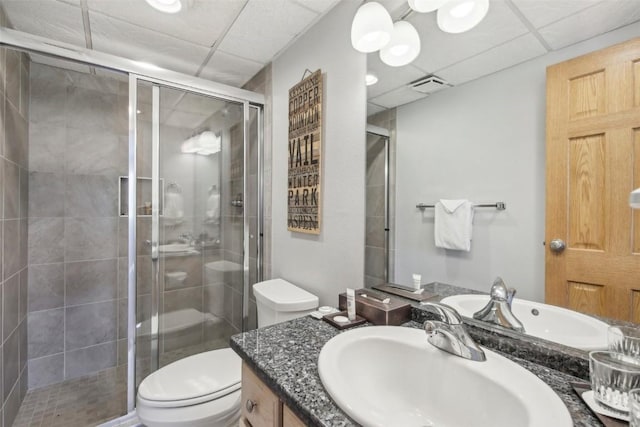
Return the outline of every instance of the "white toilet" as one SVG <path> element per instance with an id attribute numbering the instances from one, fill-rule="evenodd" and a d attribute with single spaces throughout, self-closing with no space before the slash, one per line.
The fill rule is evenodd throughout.
<path id="1" fill-rule="evenodd" d="M 170 364 L 149 375 L 143 380 L 138 389 L 136 412 L 141 422 L 148 427 L 225 427 L 238 424 L 240 416 L 241 358 L 232 350 L 227 348 L 193 355 Z M 274 279 L 254 284 L 253 288 L 256 299 L 258 315 L 258 326 L 262 327 L 303 316 L 318 307 L 318 297 L 282 279 Z"/>

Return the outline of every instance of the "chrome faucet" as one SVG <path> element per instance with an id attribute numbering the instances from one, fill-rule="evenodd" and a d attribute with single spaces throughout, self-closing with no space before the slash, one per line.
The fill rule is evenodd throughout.
<path id="1" fill-rule="evenodd" d="M 182 242 L 191 246 L 192 246 L 195 240 L 192 233 L 190 232 L 184 232 L 178 236 L 178 240 Z"/>
<path id="2" fill-rule="evenodd" d="M 490 293 L 490 300 L 484 308 L 473 314 L 474 319 L 496 324 L 520 332 L 525 332 L 525 328 L 512 312 L 511 307 L 516 291 L 514 288 L 508 289 L 501 278 L 497 277 L 494 281 Z"/>
<path id="3" fill-rule="evenodd" d="M 434 346 L 442 350 L 463 358 L 475 361 L 485 361 L 486 357 L 484 352 L 468 334 L 463 324 L 462 319 L 455 309 L 445 304 L 432 302 L 424 302 L 420 304 L 429 312 L 439 317 L 441 320 L 429 320 L 424 323 L 424 329 L 428 336 L 428 341 Z"/>

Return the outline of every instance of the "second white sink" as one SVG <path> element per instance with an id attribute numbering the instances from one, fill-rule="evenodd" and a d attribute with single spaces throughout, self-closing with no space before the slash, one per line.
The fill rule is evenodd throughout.
<path id="1" fill-rule="evenodd" d="M 595 318 L 570 310 L 550 305 L 514 298 L 512 305 L 512 312 L 523 324 L 526 334 L 583 350 L 607 349 L 607 330 L 609 325 Z M 454 308 L 463 316 L 472 318 L 474 313 L 483 308 L 489 301 L 489 295 L 469 294 L 445 297 L 441 302 Z"/>
<path id="2" fill-rule="evenodd" d="M 429 344 L 424 330 L 404 327 L 384 326 L 371 326 L 344 332 L 328 341 L 319 354 L 318 368 L 323 385 L 334 400 L 353 420 L 365 426 L 440 427 L 472 426 L 477 427 L 571 427 L 573 423 L 568 410 L 555 392 L 535 375 L 511 361 L 485 348 L 487 360 L 483 362 L 470 361 L 447 353 Z"/>

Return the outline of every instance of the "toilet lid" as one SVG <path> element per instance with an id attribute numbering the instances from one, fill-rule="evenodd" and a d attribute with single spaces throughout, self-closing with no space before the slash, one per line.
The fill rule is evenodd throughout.
<path id="1" fill-rule="evenodd" d="M 138 387 L 138 395 L 147 401 L 168 402 L 197 399 L 206 396 L 214 399 L 228 394 L 240 388 L 241 374 L 241 358 L 232 350 L 228 348 L 201 353 L 187 357 L 172 363 L 147 376 Z"/>

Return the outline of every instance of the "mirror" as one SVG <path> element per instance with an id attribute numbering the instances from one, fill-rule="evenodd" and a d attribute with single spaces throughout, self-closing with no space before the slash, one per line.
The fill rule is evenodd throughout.
<path id="1" fill-rule="evenodd" d="M 428 97 L 369 115 L 368 122 L 389 130 L 390 149 L 395 173 L 391 176 L 390 217 L 389 282 L 411 285 L 413 273 L 421 274 L 423 283 L 440 282 L 488 293 L 495 277 L 501 276 L 508 286 L 517 289 L 516 299 L 545 302 L 545 221 L 551 220 L 545 211 L 546 67 L 625 41 L 640 34 L 640 26 L 626 28 L 548 53 L 501 71 L 432 94 Z M 434 245 L 434 209 L 417 209 L 419 203 L 431 205 L 441 199 L 466 199 L 478 204 L 506 203 L 506 211 L 488 207 L 475 209 L 471 251 L 448 251 Z M 365 268 L 366 286 L 383 278 L 381 265 L 386 265 L 379 235 L 372 231 L 381 224 L 376 213 L 385 200 L 379 186 L 379 146 L 369 135 L 367 171 L 367 235 Z M 591 308 L 586 306 L 579 311 L 589 312 Z"/>

